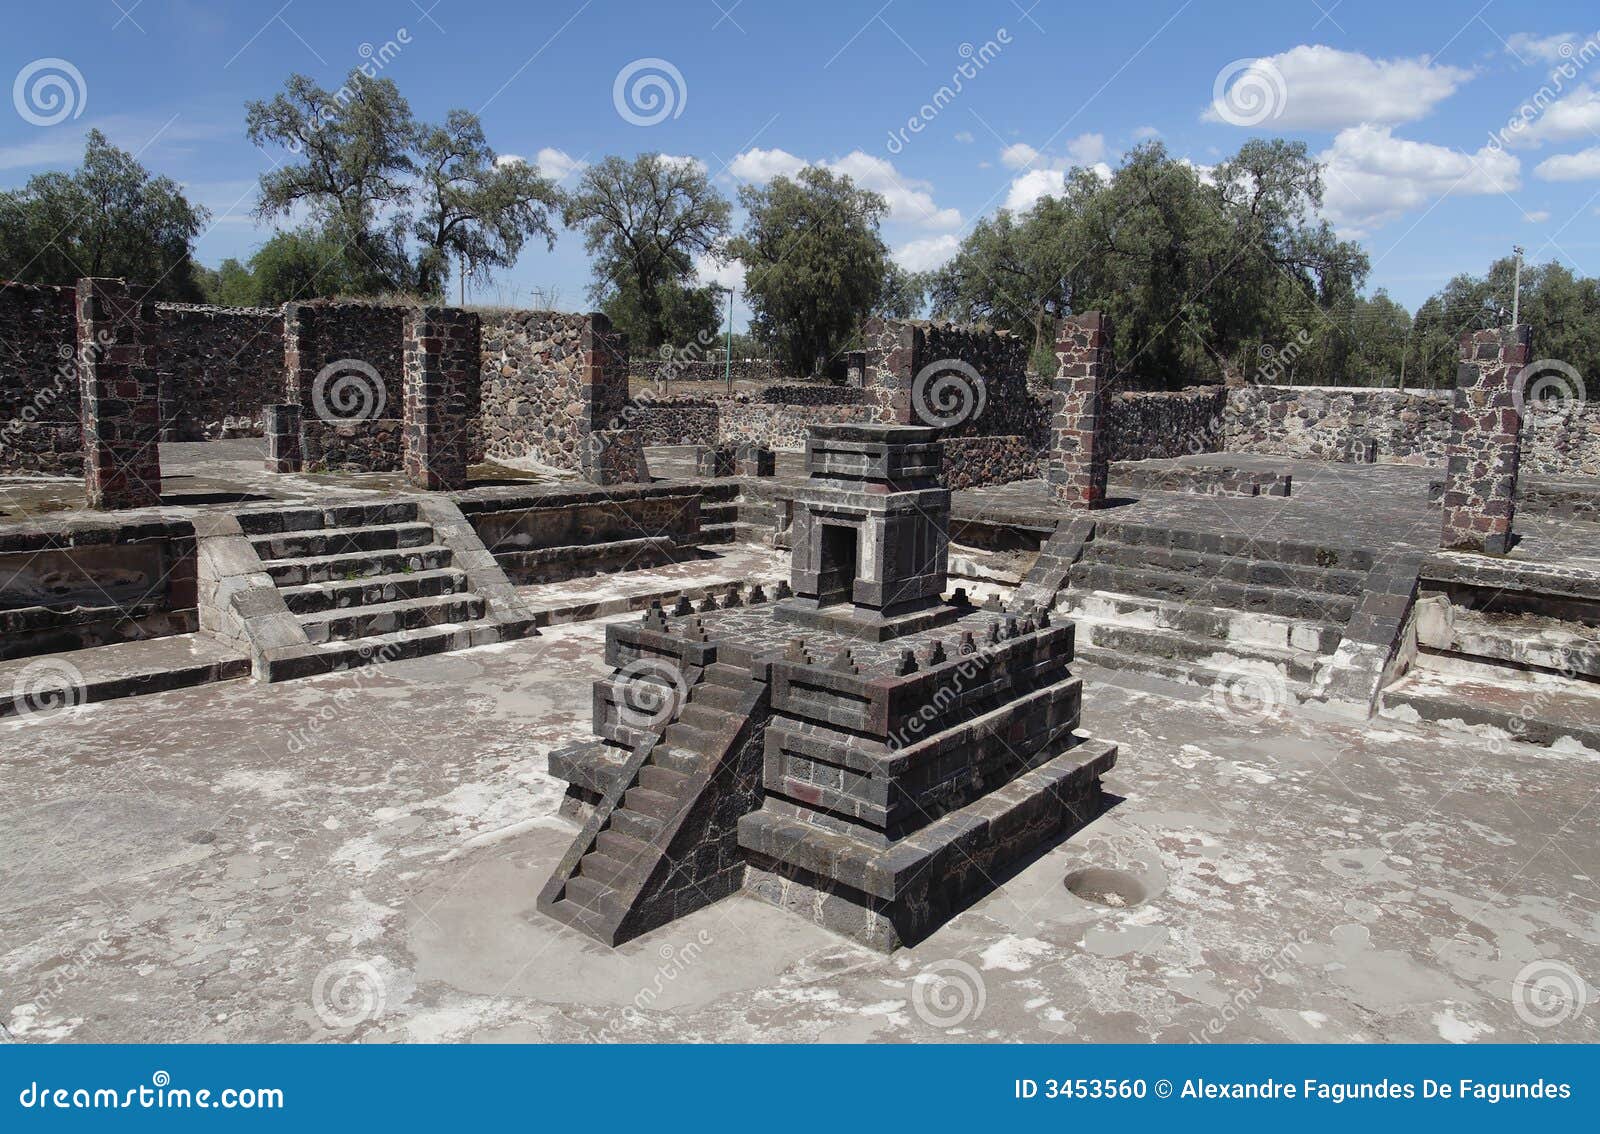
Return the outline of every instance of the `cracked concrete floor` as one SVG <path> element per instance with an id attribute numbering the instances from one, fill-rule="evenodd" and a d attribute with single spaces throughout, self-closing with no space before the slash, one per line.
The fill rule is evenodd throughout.
<path id="1" fill-rule="evenodd" d="M 91 706 L 0 726 L 0 1021 L 16 1041 L 503 1041 L 670 1040 L 771 1041 L 1596 1040 L 1592 983 L 1600 969 L 1599 761 L 1458 735 L 1280 717 L 1230 717 L 1197 690 L 1176 699 L 1094 681 L 1086 695 L 1085 727 L 1122 745 L 1106 788 L 1121 801 L 916 948 L 885 958 L 751 899 L 736 896 L 612 953 L 535 913 L 535 895 L 576 829 L 557 813 L 562 786 L 544 771 L 549 749 L 588 735 L 589 683 L 601 673 L 602 623 L 558 627 L 533 640 L 270 686 L 236 683 Z M 1136 904 L 1108 905 L 1069 893 L 1064 876 L 1093 865 L 1113 869 Z M 1588 977 L 1589 1007 L 1535 996 L 1550 972 Z"/>

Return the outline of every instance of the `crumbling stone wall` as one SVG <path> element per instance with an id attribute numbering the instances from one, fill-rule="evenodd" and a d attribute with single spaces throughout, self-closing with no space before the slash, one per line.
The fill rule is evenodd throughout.
<path id="1" fill-rule="evenodd" d="M 432 490 L 459 490 L 467 487 L 467 471 L 474 445 L 470 435 L 478 433 L 481 360 L 479 315 L 459 309 L 426 305 L 406 312 L 403 325 L 404 416 L 405 424 L 404 466 L 407 477 L 416 487 Z"/>
<path id="2" fill-rule="evenodd" d="M 1443 521 L 1440 546 L 1445 549 L 1505 554 L 1511 546 L 1520 450 L 1522 389 L 1517 378 L 1531 360 L 1531 328 L 1524 324 L 1509 328 L 1463 333 L 1442 501 Z"/>
<path id="3" fill-rule="evenodd" d="M 285 402 L 301 405 L 305 467 L 365 471 L 398 471 L 402 465 L 404 397 L 402 355 L 402 326 L 405 308 L 363 303 L 319 301 L 287 304 L 284 313 L 284 356 Z"/>
<path id="4" fill-rule="evenodd" d="M 75 289 L 5 283 L 0 284 L 0 472 L 73 476 L 82 474 L 83 448 L 76 355 Z"/>
<path id="5" fill-rule="evenodd" d="M 159 463 L 159 386 L 155 362 L 154 303 L 146 301 L 123 279 L 81 279 L 75 289 L 79 384 L 84 456 L 85 494 L 89 508 L 110 510 L 150 507 L 160 504 L 161 477 Z"/>
<path id="6" fill-rule="evenodd" d="M 628 416 L 627 387 L 628 350 L 625 336 L 613 330 L 604 316 L 542 311 L 483 312 L 482 317 L 482 430 L 486 456 L 499 461 L 531 460 L 569 471 L 581 471 L 584 438 L 596 428 L 639 428 Z"/>
<path id="7" fill-rule="evenodd" d="M 1171 458 L 1194 454 L 1220 452 L 1224 446 L 1224 426 L 1228 392 L 1223 386 L 1206 386 L 1168 392 L 1119 392 L 1104 396 L 1102 403 L 1101 435 L 1111 461 Z"/>
<path id="8" fill-rule="evenodd" d="M 1039 477 L 1042 455 L 1029 438 L 1017 435 L 951 437 L 943 440 L 942 468 L 945 484 L 951 490 L 1006 483 Z"/>
<path id="9" fill-rule="evenodd" d="M 1007 332 L 963 325 L 874 318 L 864 326 L 861 359 L 865 369 L 865 386 L 877 408 L 876 421 L 942 427 L 946 436 L 1023 435 L 1043 440 L 1048 432 L 1047 391 L 1043 383 L 1027 376 L 1028 343 Z"/>
<path id="10" fill-rule="evenodd" d="M 1450 429 L 1452 392 L 1446 391 L 1250 385 L 1228 388 L 1224 416 L 1224 443 L 1229 450 L 1308 459 L 1347 460 L 1353 446 L 1375 442 L 1378 462 L 1424 465 L 1443 465 Z"/>
<path id="11" fill-rule="evenodd" d="M 283 389 L 283 309 L 225 307 L 160 303 L 155 306 L 157 365 L 161 387 L 163 439 L 177 441 L 213 440 L 229 437 L 262 435 L 262 407 L 280 400 Z"/>

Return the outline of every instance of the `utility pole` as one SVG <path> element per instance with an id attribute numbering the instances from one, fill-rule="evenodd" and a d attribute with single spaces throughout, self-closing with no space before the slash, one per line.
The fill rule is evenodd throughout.
<path id="1" fill-rule="evenodd" d="M 731 394 L 733 390 L 733 381 L 731 372 L 732 330 L 734 289 L 729 286 L 726 290 L 728 295 L 727 334 L 727 345 L 725 355 L 725 375 L 727 392 Z"/>
<path id="2" fill-rule="evenodd" d="M 1414 322 L 1414 316 L 1412 316 L 1412 324 L 1408 324 L 1405 342 L 1403 348 L 1398 388 L 1403 391 L 1405 387 L 1405 377 L 1407 360 Z"/>
<path id="3" fill-rule="evenodd" d="M 1514 281 L 1514 293 L 1511 323 L 1513 327 L 1517 326 L 1520 313 L 1520 274 L 1524 249 L 1521 245 L 1516 245 L 1513 249 L 1515 256 Z"/>

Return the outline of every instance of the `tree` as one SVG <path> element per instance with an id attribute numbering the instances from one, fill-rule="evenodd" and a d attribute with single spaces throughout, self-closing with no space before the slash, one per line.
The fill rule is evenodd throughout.
<path id="1" fill-rule="evenodd" d="M 930 273 L 909 271 L 893 261 L 886 262 L 878 299 L 873 308 L 872 314 L 888 318 L 911 319 L 919 315 L 924 308 L 931 285 Z"/>
<path id="2" fill-rule="evenodd" d="M 729 243 L 729 252 L 744 265 L 754 333 L 775 346 L 778 357 L 798 374 L 817 374 L 885 297 L 885 282 L 889 269 L 888 251 L 877 230 L 888 205 L 881 195 L 856 187 L 849 177 L 816 167 L 805 167 L 792 179 L 779 176 L 763 187 L 744 186 L 739 197 L 749 217 L 743 234 Z"/>
<path id="3" fill-rule="evenodd" d="M 67 285 L 84 276 L 121 276 L 148 290 L 151 298 L 189 300 L 201 299 L 200 271 L 192 258 L 193 245 L 210 216 L 205 208 L 190 204 L 177 184 L 165 176 L 154 176 L 127 152 L 111 145 L 99 130 L 89 131 L 82 167 L 70 173 L 52 172 L 33 176 L 20 190 L 0 193 L 0 277 L 22 282 Z"/>
<path id="4" fill-rule="evenodd" d="M 252 306 L 257 304 L 255 281 L 249 268 L 237 259 L 231 257 L 224 260 L 217 270 L 202 269 L 202 279 L 205 302 L 227 306 Z"/>
<path id="5" fill-rule="evenodd" d="M 550 223 L 550 211 L 561 206 L 555 183 L 519 159 L 501 161 L 487 144 L 477 117 L 463 110 L 452 110 L 444 126 L 423 130 L 418 145 L 421 209 L 413 231 L 422 248 L 417 267 L 417 289 L 428 296 L 442 292 L 452 256 L 464 261 L 467 273 L 486 283 L 489 269 L 513 265 L 529 235 L 544 235 L 548 251 L 554 247 L 555 235 Z"/>
<path id="6" fill-rule="evenodd" d="M 347 274 L 358 281 L 360 292 L 403 289 L 411 283 L 411 270 L 403 247 L 405 219 L 400 212 L 410 199 L 416 167 L 412 154 L 417 132 L 409 105 L 391 79 L 369 79 L 356 68 L 337 92 L 326 91 L 307 75 L 293 74 L 272 101 L 251 101 L 246 108 L 247 136 L 256 146 L 277 145 L 303 158 L 261 174 L 257 215 L 265 219 L 289 214 L 297 206 L 306 205 L 325 233 L 346 249 Z"/>
<path id="7" fill-rule="evenodd" d="M 714 188 L 700 163 L 646 152 L 630 162 L 612 155 L 586 170 L 563 212 L 566 225 L 583 228 L 587 249 L 595 259 L 591 296 L 597 304 L 616 294 L 620 303 L 637 306 L 635 347 L 653 351 L 673 336 L 668 317 L 669 285 L 689 286 L 694 274 L 694 256 L 716 254 L 729 229 L 730 205 Z"/>
<path id="8" fill-rule="evenodd" d="M 654 306 L 647 306 L 633 277 L 625 276 L 600 301 L 600 308 L 611 320 L 616 329 L 627 334 L 631 343 L 647 344 L 655 332 L 661 335 L 658 347 L 664 344 L 677 348 L 706 343 L 714 339 L 721 324 L 720 292 L 713 286 L 690 286 L 678 280 L 670 280 L 657 287 Z"/>

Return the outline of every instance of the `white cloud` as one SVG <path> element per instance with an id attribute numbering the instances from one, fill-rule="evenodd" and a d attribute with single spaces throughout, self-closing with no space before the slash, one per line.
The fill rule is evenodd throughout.
<path id="1" fill-rule="evenodd" d="M 1586 84 L 1575 89 L 1568 95 L 1548 104 L 1539 113 L 1537 103 L 1531 100 L 1523 105 L 1512 119 L 1512 123 L 1521 123 L 1524 112 L 1531 115 L 1520 128 L 1509 124 L 1498 133 L 1511 147 L 1538 146 L 1546 142 L 1561 142 L 1600 136 L 1600 89 Z"/>
<path id="2" fill-rule="evenodd" d="M 1321 45 L 1299 45 L 1283 53 L 1259 59 L 1233 77 L 1228 89 L 1242 109 L 1269 109 L 1265 115 L 1248 114 L 1249 123 L 1270 130 L 1289 128 L 1335 129 L 1362 124 L 1395 124 L 1420 119 L 1473 76 L 1467 69 L 1435 64 L 1426 56 L 1382 60 Z M 1227 109 L 1214 99 L 1201 116 L 1207 122 L 1230 122 Z M 1246 95 L 1259 95 L 1266 104 L 1248 104 Z"/>
<path id="3" fill-rule="evenodd" d="M 739 180 L 762 184 L 778 176 L 792 177 L 808 164 L 805 160 L 782 149 L 762 149 L 758 147 L 740 153 L 729 163 L 729 171 Z"/>
<path id="4" fill-rule="evenodd" d="M 1042 197 L 1061 194 L 1064 186 L 1065 176 L 1061 170 L 1033 169 L 1012 180 L 1003 208 L 1020 211 L 1030 208 Z"/>
<path id="5" fill-rule="evenodd" d="M 731 259 L 725 263 L 721 263 L 710 257 L 702 255 L 694 257 L 693 264 L 698 285 L 716 284 L 725 287 L 731 287 L 743 294 L 745 280 L 745 269 L 741 262 Z"/>
<path id="6" fill-rule="evenodd" d="M 962 144 L 972 144 L 975 139 L 971 131 L 961 130 L 954 134 L 955 141 Z"/>
<path id="7" fill-rule="evenodd" d="M 1539 36 L 1533 33 L 1519 32 L 1509 36 L 1506 41 L 1506 50 L 1522 59 L 1531 58 L 1548 62 L 1558 62 L 1570 56 L 1578 39 L 1575 33 L 1560 33 L 1553 35 Z M 1562 47 L 1568 49 L 1563 53 Z"/>
<path id="8" fill-rule="evenodd" d="M 1546 210 L 1533 210 L 1535 211 L 1525 212 L 1523 218 L 1526 223 L 1542 223 L 1550 219 L 1551 213 Z"/>
<path id="9" fill-rule="evenodd" d="M 959 248 L 960 240 L 955 234 L 943 234 L 910 241 L 893 252 L 893 258 L 898 264 L 909 271 L 924 271 L 939 267 L 951 258 Z"/>
<path id="10" fill-rule="evenodd" d="M 836 173 L 849 176 L 856 185 L 881 194 L 890 206 L 888 220 L 938 229 L 955 228 L 961 224 L 961 215 L 958 209 L 938 207 L 933 197 L 931 183 L 903 175 L 886 159 L 857 150 L 830 161 L 813 163 L 780 149 L 751 149 L 735 156 L 729 165 L 730 172 L 742 180 L 763 183 L 777 176 L 792 176 L 812 163 Z"/>
<path id="11" fill-rule="evenodd" d="M 1036 161 L 1040 155 L 1038 151 L 1026 143 L 1018 142 L 1008 146 L 1000 153 L 1000 161 L 1008 168 L 1016 169 L 1030 165 Z"/>
<path id="12" fill-rule="evenodd" d="M 543 147 L 536 154 L 533 164 L 542 175 L 558 182 L 563 182 L 571 175 L 580 173 L 588 167 L 589 163 L 574 158 L 564 151 L 553 147 Z M 525 164 L 527 159 L 519 154 L 501 154 L 496 157 L 496 165 Z"/>
<path id="13" fill-rule="evenodd" d="M 696 157 L 688 155 L 675 155 L 663 153 L 659 155 L 659 159 L 663 165 L 681 167 L 702 174 L 709 172 L 708 168 L 705 162 Z"/>
<path id="14" fill-rule="evenodd" d="M 1157 138 L 1161 136 L 1161 131 L 1157 128 L 1153 126 L 1142 126 L 1137 128 L 1132 132 L 1132 136 L 1135 141 L 1142 141 Z"/>
<path id="15" fill-rule="evenodd" d="M 1600 145 L 1571 154 L 1551 156 L 1533 169 L 1536 176 L 1549 181 L 1574 181 L 1600 178 Z"/>
<path id="16" fill-rule="evenodd" d="M 1107 153 L 1104 135 L 1096 133 L 1085 133 L 1070 140 L 1067 145 L 1067 158 L 1075 166 L 1092 166 L 1102 161 Z"/>
<path id="17" fill-rule="evenodd" d="M 1339 132 L 1330 148 L 1317 157 L 1325 165 L 1324 213 L 1342 230 L 1359 235 L 1406 213 L 1429 205 L 1446 196 L 1478 195 L 1513 192 L 1520 187 L 1520 161 L 1514 156 L 1486 146 L 1471 154 L 1437 145 L 1396 138 L 1387 126 L 1363 125 Z"/>

